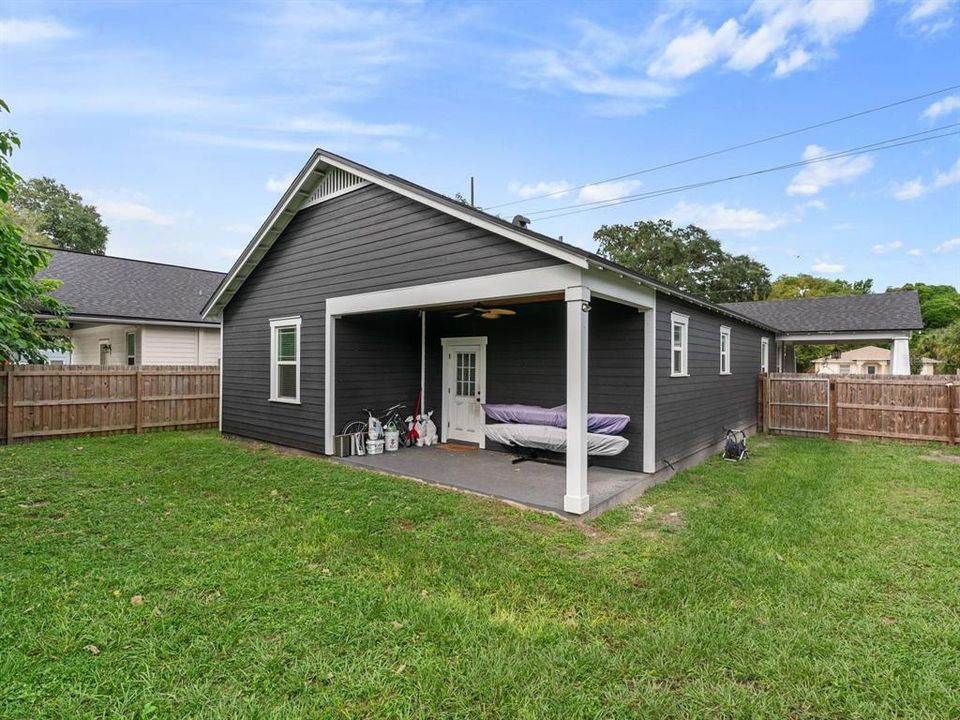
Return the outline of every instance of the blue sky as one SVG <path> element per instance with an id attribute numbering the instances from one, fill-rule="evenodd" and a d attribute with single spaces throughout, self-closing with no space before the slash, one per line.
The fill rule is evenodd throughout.
<path id="1" fill-rule="evenodd" d="M 960 284 L 960 142 L 956 136 L 550 219 L 548 210 L 729 176 L 960 123 L 960 90 L 717 157 L 587 188 L 576 187 L 960 84 L 960 4 L 955 0 L 813 0 L 800 2 L 522 3 L 177 3 L 7 2 L 0 5 L 0 92 L 14 112 L 3 120 L 22 135 L 14 166 L 23 176 L 51 175 L 97 204 L 110 227 L 109 254 L 226 270 L 279 197 L 286 183 L 317 145 L 452 195 L 476 177 L 478 205 L 488 207 L 525 199 L 495 212 L 528 214 L 536 229 L 593 250 L 592 231 L 604 224 L 665 217 L 706 226 L 732 252 L 746 252 L 766 263 L 774 274 L 804 272 L 853 279 L 872 276 L 880 289 L 910 281 Z"/>

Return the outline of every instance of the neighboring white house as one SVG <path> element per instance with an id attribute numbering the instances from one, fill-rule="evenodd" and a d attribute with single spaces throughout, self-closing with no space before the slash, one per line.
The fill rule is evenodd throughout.
<path id="1" fill-rule="evenodd" d="M 890 374 L 891 350 L 875 346 L 867 346 L 820 358 L 813 360 L 814 371 L 819 374 Z"/>
<path id="2" fill-rule="evenodd" d="M 223 273 L 151 262 L 60 250 L 50 250 L 54 258 L 40 275 L 61 280 L 63 284 L 55 293 L 56 297 L 70 306 L 70 328 L 68 334 L 73 344 L 72 352 L 64 354 L 48 353 L 48 361 L 57 364 L 112 365 L 217 365 L 220 359 L 220 324 L 201 318 L 200 313 L 206 301 L 222 280 Z"/>

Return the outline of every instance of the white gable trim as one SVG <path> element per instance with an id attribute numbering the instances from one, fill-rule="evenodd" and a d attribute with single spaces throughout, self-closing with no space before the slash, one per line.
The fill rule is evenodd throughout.
<path id="1" fill-rule="evenodd" d="M 305 202 L 301 205 L 301 209 L 313 206 L 369 185 L 369 182 L 354 174 L 338 168 L 331 168 L 323 177 Z"/>
<path id="2" fill-rule="evenodd" d="M 232 296 L 276 240 L 295 214 L 308 202 L 331 168 L 335 168 L 370 184 L 375 184 L 490 232 L 582 268 L 588 268 L 588 261 L 578 254 L 553 245 L 474 214 L 466 209 L 461 210 L 437 199 L 427 193 L 371 172 L 363 168 L 317 151 L 268 217 L 244 252 L 228 273 L 226 279 L 204 308 L 203 317 L 217 315 L 222 309 L 223 300 Z"/>

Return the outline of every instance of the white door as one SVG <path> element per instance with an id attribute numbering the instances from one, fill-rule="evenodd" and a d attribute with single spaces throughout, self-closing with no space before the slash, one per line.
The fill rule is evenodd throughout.
<path id="1" fill-rule="evenodd" d="M 484 415 L 481 403 L 485 401 L 485 352 L 486 338 L 447 338 L 442 340 L 444 356 L 444 391 L 442 440 L 456 440 L 475 443 L 481 447 L 485 447 Z"/>

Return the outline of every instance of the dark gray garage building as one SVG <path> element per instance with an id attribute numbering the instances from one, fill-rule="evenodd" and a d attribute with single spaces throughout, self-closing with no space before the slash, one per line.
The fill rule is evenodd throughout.
<path id="1" fill-rule="evenodd" d="M 421 388 L 445 440 L 486 444 L 478 401 L 567 407 L 564 510 L 582 514 L 590 508 L 586 411 L 620 413 L 632 417 L 623 434 L 630 446 L 617 456 L 595 459 L 596 465 L 641 474 L 676 466 L 719 443 L 726 427 L 749 429 L 756 423 L 756 377 L 774 358 L 775 328 L 730 309 L 708 303 L 620 267 L 600 257 L 464 205 L 399 178 L 320 150 L 316 151 L 208 302 L 205 315 L 223 318 L 222 432 L 332 455 L 335 432 L 367 406 L 381 408 L 402 400 L 411 409 Z M 492 306 L 514 312 L 495 319 L 482 316 Z"/>

